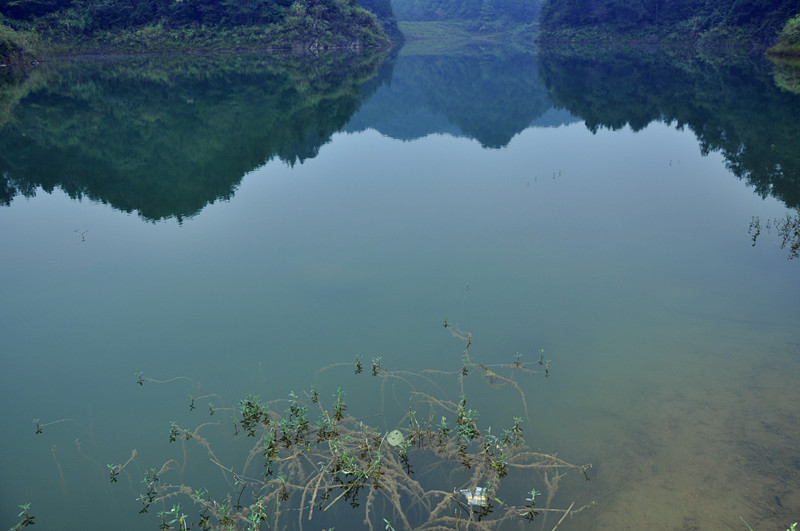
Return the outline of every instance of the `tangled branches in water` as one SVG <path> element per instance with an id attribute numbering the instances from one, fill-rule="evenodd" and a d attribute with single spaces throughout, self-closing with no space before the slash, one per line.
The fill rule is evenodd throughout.
<path id="1" fill-rule="evenodd" d="M 366 529 L 495 530 L 511 522 L 527 523 L 554 513 L 559 523 L 593 504 L 556 508 L 551 506 L 560 479 L 570 470 L 578 472 L 588 481 L 587 465 L 571 465 L 555 455 L 533 451 L 524 443 L 523 426 L 530 423 L 525 393 L 515 378 L 536 374 L 518 359 L 514 363 L 492 365 L 472 363 L 469 352 L 472 336 L 445 322 L 452 335 L 465 343 L 461 369 L 452 372 L 428 370 L 417 373 L 386 370 L 380 358 L 374 358 L 366 374 L 361 356 L 357 356 L 355 365 L 340 363 L 319 370 L 317 378 L 340 370 L 378 377 L 381 409 L 377 414 L 356 417 L 351 414 L 341 388 L 336 389 L 329 404 L 324 404 L 315 385 L 301 397 L 292 392 L 287 400 L 261 401 L 258 396 L 247 395 L 236 410 L 234 427 L 238 438 L 254 441 L 243 463 L 237 467 L 223 464 L 202 432 L 219 421 L 207 422 L 191 431 L 174 423 L 170 426 L 169 441 L 199 444 L 225 478 L 228 488 L 222 496 L 213 497 L 208 490 L 194 490 L 181 482 L 170 483 L 164 479 L 177 471 L 181 477 L 186 466 L 170 460 L 158 470 L 152 468 L 145 477 L 146 493 L 140 496 L 143 513 L 162 505 L 160 529 L 314 529 L 348 521 Z M 500 431 L 480 426 L 477 412 L 467 398 L 465 382 L 473 368 L 484 376 L 484 383 L 505 387 L 521 404 L 520 416 L 511 417 L 509 427 Z M 407 390 L 408 410 L 394 415 L 393 430 L 375 428 L 368 423 L 379 417 L 388 424 L 387 398 L 399 405 L 398 388 Z M 167 504 L 181 500 L 194 502 L 200 513 L 192 520 L 175 504 L 168 511 Z M 442 387 L 452 386 L 457 393 L 446 393 Z M 547 490 L 539 500 L 537 485 Z M 111 469 L 119 474 L 121 465 Z"/>

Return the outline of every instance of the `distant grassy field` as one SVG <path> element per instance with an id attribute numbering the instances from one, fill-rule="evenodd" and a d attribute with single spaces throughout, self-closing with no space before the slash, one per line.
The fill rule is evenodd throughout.
<path id="1" fill-rule="evenodd" d="M 484 43 L 491 44 L 502 43 L 508 39 L 508 35 L 501 33 L 480 33 L 468 30 L 465 24 L 456 22 L 446 22 L 430 21 L 418 22 L 400 21 L 399 26 L 406 38 L 406 43 L 401 52 L 405 55 L 437 55 L 449 52 L 472 45 Z"/>

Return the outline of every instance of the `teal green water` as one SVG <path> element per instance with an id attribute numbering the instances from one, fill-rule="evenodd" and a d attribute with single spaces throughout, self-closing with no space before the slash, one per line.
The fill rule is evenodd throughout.
<path id="1" fill-rule="evenodd" d="M 624 58 L 596 62 L 486 50 L 452 57 L 408 56 L 336 60 L 294 66 L 244 57 L 140 60 L 55 66 L 18 101 L 0 135 L 0 168 L 5 186 L 0 221 L 3 427 L 0 491 L 2 526 L 13 526 L 18 504 L 28 502 L 43 529 L 156 529 L 157 516 L 137 514 L 143 471 L 172 457 L 183 463 L 183 447 L 166 442 L 170 420 L 193 427 L 209 419 L 206 405 L 232 406 L 248 391 L 273 400 L 316 383 L 325 396 L 342 385 L 355 412 L 377 414 L 376 387 L 337 367 L 317 375 L 322 366 L 378 357 L 394 371 L 458 370 L 464 345 L 441 326 L 445 318 L 473 335 L 470 354 L 477 363 L 512 363 L 517 351 L 532 368 L 543 348 L 553 373 L 520 382 L 532 418 L 524 433 L 530 447 L 591 467 L 591 482 L 572 470 L 555 499 L 558 506 L 598 504 L 564 521 L 558 529 L 742 529 L 740 515 L 755 529 L 778 529 L 800 518 L 800 388 L 800 268 L 773 229 L 752 242 L 748 229 L 754 215 L 763 221 L 794 214 L 800 203 L 800 98 L 773 87 L 769 66 L 755 59 L 726 66 Z M 485 422 L 503 425 L 520 410 L 515 391 L 485 386 L 474 372 L 470 398 Z M 202 447 L 188 445 L 189 463 L 181 480 L 196 486 L 221 481 Z M 222 457 L 238 460 L 227 426 L 209 429 Z M 129 475 L 110 485 L 106 464 L 125 462 L 135 449 Z M 402 416 L 402 398 L 375 425 L 392 430 Z M 149 378 L 174 382 L 136 385 L 137 369 Z M 557 521 L 552 515 L 527 527 L 550 529 Z M 334 522 L 338 530 L 362 527 L 358 519 Z M 66 418 L 34 435 L 33 418 L 44 424 Z"/>

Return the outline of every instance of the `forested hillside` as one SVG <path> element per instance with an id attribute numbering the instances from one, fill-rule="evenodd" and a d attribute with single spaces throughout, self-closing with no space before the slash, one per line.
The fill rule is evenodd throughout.
<path id="1" fill-rule="evenodd" d="M 388 44 L 388 39 L 375 14 L 363 9 L 355 0 L 60 0 L 10 0 L 0 3 L 0 25 L 17 30 L 33 31 L 51 42 L 77 43 L 82 39 L 104 37 L 112 41 L 119 40 L 119 36 L 140 33 L 131 45 L 145 46 L 170 34 L 172 40 L 183 40 L 188 43 L 234 36 L 229 45 L 235 47 L 255 43 L 264 45 L 288 47 L 300 43 L 312 43 L 324 47 L 343 47 L 355 42 L 367 46 Z M 389 0 L 364 0 L 368 5 L 380 11 L 379 16 L 386 20 L 393 20 Z"/>
<path id="2" fill-rule="evenodd" d="M 358 0 L 361 7 L 369 11 L 377 16 L 380 23 L 385 31 L 393 41 L 397 44 L 403 41 L 403 35 L 399 28 L 397 19 L 394 12 L 391 0 Z"/>
<path id="3" fill-rule="evenodd" d="M 542 7 L 540 22 L 543 28 L 550 30 L 567 27 L 594 27 L 601 26 L 615 30 L 627 31 L 649 26 L 668 28 L 681 34 L 696 34 L 711 30 L 722 31 L 740 29 L 764 41 L 772 40 L 787 20 L 800 11 L 800 4 L 795 0 L 546 0 Z"/>
<path id="4" fill-rule="evenodd" d="M 539 13 L 540 5 L 540 0 L 393 0 L 394 10 L 398 19 L 412 21 L 465 21 L 474 29 L 494 31 L 513 26 L 526 25 L 534 22 Z"/>

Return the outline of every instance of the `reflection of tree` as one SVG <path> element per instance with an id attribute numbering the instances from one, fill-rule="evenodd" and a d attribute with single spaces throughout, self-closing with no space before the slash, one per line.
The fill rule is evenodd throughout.
<path id="1" fill-rule="evenodd" d="M 721 151 L 732 173 L 749 182 L 762 197 L 772 195 L 794 208 L 800 206 L 800 152 L 797 148 L 797 119 L 800 114 L 800 98 L 774 87 L 767 62 L 757 58 L 740 58 L 726 62 L 709 62 L 655 55 L 646 58 L 621 55 L 614 57 L 574 57 L 545 52 L 540 58 L 540 71 L 555 105 L 562 107 L 584 119 L 588 128 L 594 132 L 600 127 L 619 128 L 628 125 L 636 131 L 656 120 L 673 122 L 679 127 L 688 127 L 697 135 L 702 152 Z"/>
<path id="2" fill-rule="evenodd" d="M 775 66 L 774 77 L 775 84 L 782 89 L 796 94 L 800 95 L 800 59 L 794 58 L 789 58 L 774 56 L 769 57 Z"/>
<path id="3" fill-rule="evenodd" d="M 138 59 L 60 65 L 51 72 L 46 86 L 28 94 L 13 110 L 0 135 L 0 201 L 6 204 L 17 194 L 33 194 L 38 186 L 49 192 L 58 186 L 73 198 L 88 197 L 152 220 L 194 215 L 208 203 L 230 197 L 244 174 L 275 156 L 291 164 L 315 156 L 320 146 L 345 124 L 363 99 L 362 84 L 375 74 L 383 56 L 350 54 L 308 58 L 265 59 L 261 56 L 230 55 L 211 57 Z"/>
<path id="4" fill-rule="evenodd" d="M 392 137 L 404 139 L 417 138 L 434 132 L 461 133 L 476 139 L 485 147 L 498 148 L 507 145 L 513 136 L 523 130 L 552 107 L 547 96 L 545 88 L 538 76 L 536 55 L 502 49 L 490 51 L 477 49 L 463 55 L 400 56 L 395 67 L 391 84 L 384 87 L 364 107 L 348 127 L 355 130 L 372 127 Z"/>

